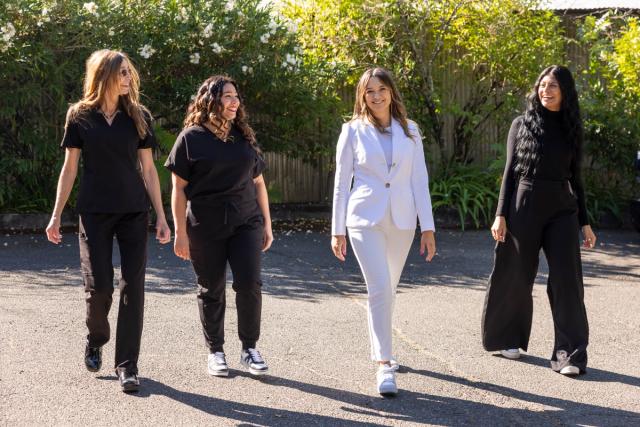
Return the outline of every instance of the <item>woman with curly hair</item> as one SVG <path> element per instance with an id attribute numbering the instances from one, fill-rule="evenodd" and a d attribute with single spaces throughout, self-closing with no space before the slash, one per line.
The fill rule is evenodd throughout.
<path id="1" fill-rule="evenodd" d="M 583 248 L 593 248 L 597 239 L 588 222 L 581 172 L 583 145 L 583 129 L 575 83 L 572 74 L 566 67 L 553 65 L 547 68 L 540 74 L 529 97 L 526 113 L 513 121 L 507 140 L 507 158 L 495 220 L 491 230 L 496 243 L 494 268 L 489 280 L 482 319 L 482 336 L 484 348 L 488 351 L 500 351 L 505 358 L 516 359 L 521 355 L 519 349 L 527 350 L 530 335 L 533 309 L 532 290 L 537 271 L 540 248 L 544 251 L 549 267 L 547 290 L 554 324 L 555 342 L 551 357 L 551 369 L 565 375 L 577 375 L 587 371 L 588 324 L 585 306 L 579 238 L 579 228 L 583 229 Z"/>
<path id="2" fill-rule="evenodd" d="M 262 174 L 265 167 L 254 133 L 247 121 L 243 105 L 235 81 L 225 76 L 217 75 L 209 78 L 199 87 L 195 99 L 189 106 L 183 129 L 179 135 L 165 164 L 172 173 L 172 209 L 175 226 L 174 251 L 178 257 L 191 261 L 197 277 L 199 311 L 206 343 L 209 350 L 208 373 L 213 376 L 228 376 L 228 368 L 223 347 L 224 333 L 226 268 L 227 262 L 232 270 L 238 321 L 238 333 L 242 346 L 240 362 L 252 375 L 263 375 L 269 370 L 256 345 L 260 334 L 261 316 L 261 253 L 269 248 L 273 240 L 267 190 Z"/>
<path id="3" fill-rule="evenodd" d="M 70 194 L 77 174 L 79 159 L 83 160 L 83 172 L 76 207 L 79 217 L 79 238 L 81 265 L 86 294 L 86 324 L 89 330 L 85 350 L 85 365 L 89 371 L 96 372 L 102 367 L 102 347 L 111 339 L 108 315 L 112 301 L 113 287 L 113 273 L 112 256 L 113 238 L 117 238 L 121 259 L 120 299 L 116 334 L 115 369 L 123 391 L 127 392 L 138 391 L 139 385 L 137 365 L 143 324 L 144 286 L 146 263 L 149 198 L 156 213 L 156 238 L 162 243 L 170 242 L 170 232 L 162 206 L 159 182 L 153 159 L 152 150 L 156 143 L 151 124 L 151 115 L 139 101 L 139 76 L 132 63 L 124 53 L 111 50 L 98 50 L 87 59 L 83 98 L 68 109 L 62 146 L 65 150 L 65 158 L 58 184 L 56 202 L 50 222 L 46 230 L 48 240 L 58 245 L 63 240 L 60 231 L 60 216 Z"/>

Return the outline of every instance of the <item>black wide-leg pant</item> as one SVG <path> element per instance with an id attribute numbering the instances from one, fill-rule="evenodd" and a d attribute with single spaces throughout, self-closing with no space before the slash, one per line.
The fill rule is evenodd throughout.
<path id="1" fill-rule="evenodd" d="M 488 351 L 516 348 L 527 350 L 531 329 L 533 309 L 532 289 L 537 272 L 540 248 L 544 251 L 549 267 L 547 291 L 553 317 L 555 341 L 551 357 L 551 367 L 557 371 L 570 364 L 585 372 L 587 364 L 588 324 L 585 308 L 576 200 L 567 181 L 550 181 L 521 179 L 512 198 L 507 219 L 507 235 L 504 243 L 498 242 L 495 251 L 495 262 L 486 293 L 482 321 L 482 338 L 484 348 Z"/>
<path id="2" fill-rule="evenodd" d="M 198 291 L 197 297 L 200 317 L 206 343 L 211 353 L 223 351 L 224 339 L 224 326 L 226 303 L 226 267 L 228 262 L 231 269 L 233 280 L 232 288 L 235 292 L 238 323 L 238 335 L 244 349 L 255 348 L 260 334 L 262 299 L 261 288 L 261 255 L 263 244 L 263 226 L 262 217 L 258 217 L 238 226 L 226 225 L 220 233 L 220 227 L 208 228 L 204 222 L 195 227 L 188 225 L 187 229 L 189 242 L 191 261 L 197 277 Z"/>
<path id="3" fill-rule="evenodd" d="M 108 320 L 108 315 L 112 302 L 114 271 L 112 261 L 113 237 L 117 238 L 121 260 L 121 278 L 119 282 L 120 299 L 116 333 L 115 360 L 115 370 L 123 369 L 136 373 L 143 325 L 144 285 L 147 254 L 147 238 L 148 212 L 119 214 L 111 213 L 89 213 L 80 215 L 79 234 L 80 257 L 86 297 L 86 323 L 89 332 L 87 338 L 89 347 L 101 347 L 110 340 L 110 326 Z"/>

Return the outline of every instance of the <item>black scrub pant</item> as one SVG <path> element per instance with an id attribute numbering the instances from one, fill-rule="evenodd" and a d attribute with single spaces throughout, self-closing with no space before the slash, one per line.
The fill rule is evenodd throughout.
<path id="1" fill-rule="evenodd" d="M 550 181 L 521 179 L 511 201 L 507 222 L 508 232 L 504 243 L 498 242 L 496 246 L 494 268 L 489 280 L 482 319 L 482 338 L 484 348 L 488 351 L 516 348 L 527 350 L 530 336 L 533 310 L 532 290 L 537 271 L 540 247 L 544 251 L 549 267 L 547 290 L 554 323 L 555 341 L 551 357 L 551 368 L 557 371 L 570 364 L 585 372 L 587 364 L 588 324 L 584 301 L 584 294 L 579 242 L 579 229 L 576 200 L 567 181 Z"/>
<path id="2" fill-rule="evenodd" d="M 92 347 L 101 347 L 110 340 L 110 328 L 108 316 L 112 301 L 114 274 L 112 260 L 113 238 L 116 237 L 121 258 L 121 278 L 119 284 L 120 298 L 116 332 L 115 361 L 115 370 L 125 370 L 136 373 L 143 325 L 144 284 L 147 254 L 147 238 L 148 212 L 119 214 L 113 213 L 88 213 L 80 215 L 79 235 L 80 257 L 86 297 L 86 322 L 89 332 L 87 337 L 88 345 Z"/>
<path id="3" fill-rule="evenodd" d="M 262 298 L 261 291 L 261 255 L 263 244 L 263 221 L 261 217 L 255 217 L 240 225 L 213 225 L 209 227 L 205 222 L 194 227 L 189 224 L 187 228 L 192 266 L 197 276 L 199 313 L 206 343 L 211 353 L 223 351 L 224 337 L 224 326 L 226 303 L 226 267 L 228 262 L 232 272 L 233 280 L 232 288 L 235 292 L 238 323 L 238 333 L 243 349 L 255 347 L 260 334 Z"/>

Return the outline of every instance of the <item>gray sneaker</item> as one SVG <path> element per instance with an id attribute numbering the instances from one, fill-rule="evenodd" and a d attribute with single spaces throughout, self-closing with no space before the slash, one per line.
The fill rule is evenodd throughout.
<path id="1" fill-rule="evenodd" d="M 396 376 L 395 371 L 391 365 L 387 364 L 379 366 L 376 376 L 377 376 L 377 384 L 378 392 L 383 396 L 387 397 L 391 397 L 396 395 L 398 391 L 396 383 Z"/>
<path id="2" fill-rule="evenodd" d="M 229 372 L 224 353 L 222 352 L 217 352 L 208 355 L 208 371 L 209 375 L 216 376 L 228 376 Z"/>
<path id="3" fill-rule="evenodd" d="M 250 349 L 242 350 L 240 363 L 252 374 L 255 375 L 262 375 L 268 372 L 268 367 L 266 363 L 260 354 L 257 350 L 253 348 L 248 348 Z"/>

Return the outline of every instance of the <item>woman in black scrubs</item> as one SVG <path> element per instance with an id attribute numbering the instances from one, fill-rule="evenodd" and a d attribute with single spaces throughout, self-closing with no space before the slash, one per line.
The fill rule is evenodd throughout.
<path id="1" fill-rule="evenodd" d="M 579 228 L 583 229 L 583 248 L 593 248 L 597 239 L 588 222 L 583 185 L 580 172 L 583 147 L 583 130 L 575 83 L 570 71 L 564 66 L 550 66 L 540 74 L 530 95 L 526 113 L 513 121 L 507 141 L 507 158 L 495 220 L 491 230 L 496 241 L 495 262 L 487 290 L 482 321 L 483 346 L 488 351 L 500 351 L 504 357 L 515 359 L 520 356 L 519 348 L 527 350 L 533 313 L 532 288 L 537 273 L 539 250 L 544 251 L 549 267 L 547 290 L 554 323 L 555 342 L 551 357 L 551 368 L 564 375 L 576 375 L 586 372 L 587 361 L 588 327 L 584 296 L 579 238 Z"/>
<path id="2" fill-rule="evenodd" d="M 208 374 L 215 376 L 228 376 L 228 368 L 223 348 L 224 334 L 226 266 L 228 262 L 232 271 L 238 319 L 238 334 L 242 344 L 241 363 L 253 376 L 267 373 L 267 365 L 256 347 L 260 332 L 261 316 L 261 253 L 269 248 L 273 240 L 267 190 L 262 174 L 265 165 L 257 146 L 254 133 L 247 122 L 243 106 L 234 81 L 226 76 L 212 76 L 199 87 L 195 100 L 189 106 L 183 130 L 178 137 L 165 165 L 172 173 L 173 188 L 172 205 L 176 236 L 174 246 L 176 255 L 186 260 L 190 259 L 197 277 L 199 311 L 206 343 L 209 349 Z"/>
<path id="3" fill-rule="evenodd" d="M 93 53 L 87 61 L 83 98 L 69 108 L 61 147 L 65 147 L 65 158 L 58 184 L 55 206 L 50 222 L 46 230 L 48 240 L 56 244 L 61 242 L 60 217 L 76 178 L 80 156 L 83 162 L 83 171 L 76 209 L 79 214 L 79 241 L 82 272 L 86 295 L 86 323 L 89 331 L 85 349 L 85 365 L 89 371 L 96 372 L 102 367 L 102 347 L 110 338 L 108 315 L 112 301 L 113 281 L 112 249 L 114 235 L 118 242 L 121 259 L 120 299 L 116 334 L 115 367 L 123 392 L 137 391 L 139 386 L 137 365 L 143 324 L 144 286 L 146 263 L 149 198 L 156 212 L 156 238 L 162 243 L 170 242 L 170 232 L 162 206 L 159 182 L 152 155 L 155 140 L 148 110 L 139 103 L 139 75 L 124 52 L 101 50 Z"/>

